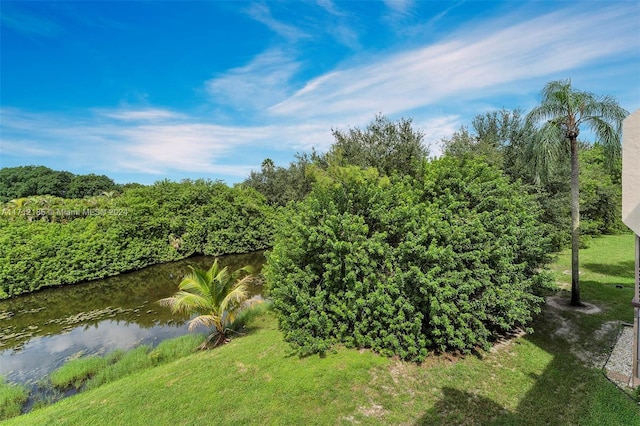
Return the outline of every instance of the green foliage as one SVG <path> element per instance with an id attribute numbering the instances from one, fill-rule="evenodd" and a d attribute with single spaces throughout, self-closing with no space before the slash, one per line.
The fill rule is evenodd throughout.
<path id="1" fill-rule="evenodd" d="M 145 187 L 136 187 L 126 190 L 120 197 L 109 194 L 78 200 L 65 200 L 53 197 L 40 197 L 7 204 L 0 217 L 0 299 L 46 287 L 79 282 L 106 277 L 158 263 L 186 258 L 194 254 L 217 255 L 232 253 L 245 253 L 266 248 L 270 245 L 275 211 L 266 205 L 262 196 L 254 190 L 247 188 L 230 188 L 221 183 L 199 180 L 179 183 L 164 181 Z"/>
<path id="2" fill-rule="evenodd" d="M 460 158 L 483 158 L 487 163 L 499 167 L 514 181 L 521 180 L 527 183 L 526 190 L 537 198 L 543 208 L 542 219 L 549 229 L 553 249 L 557 251 L 569 245 L 571 237 L 570 180 L 570 153 L 567 144 L 554 146 L 552 161 L 545 161 L 544 169 L 540 169 L 537 176 L 532 171 L 532 157 L 531 150 L 535 132 L 531 122 L 527 122 L 519 110 L 510 111 L 502 110 L 489 112 L 475 117 L 471 126 L 471 130 L 464 126 L 450 137 L 441 140 L 445 156 Z M 580 232 L 587 235 L 612 234 L 626 230 L 620 219 L 620 160 L 614 160 L 611 164 L 607 162 L 604 147 L 600 144 L 592 144 L 581 143 L 579 156 L 580 166 Z"/>
<path id="3" fill-rule="evenodd" d="M 4 378 L 0 375 L 0 421 L 3 420 L 20 415 L 23 404 L 27 401 L 28 395 L 27 389 L 19 385 L 6 383 Z"/>
<path id="4" fill-rule="evenodd" d="M 70 387 L 81 389 L 86 385 L 87 388 L 95 388 L 138 371 L 177 360 L 193 353 L 196 347 L 205 340 L 205 336 L 201 334 L 191 334 L 163 341 L 153 349 L 149 346 L 142 346 L 127 352 L 117 350 L 104 356 L 90 356 L 69 360 L 58 369 L 52 372 L 49 377 L 51 385 L 57 389 L 64 390 Z"/>
<path id="5" fill-rule="evenodd" d="M 538 268 L 546 261 L 547 238 L 540 232 L 539 207 L 521 188 L 481 161 L 443 159 L 424 165 L 420 179 L 381 177 L 375 169 L 330 167 L 326 172 L 317 171 L 317 182 L 308 198 L 291 209 L 276 237 L 265 272 L 269 290 L 285 339 L 302 353 L 322 353 L 338 342 L 354 347 L 368 347 L 386 355 L 397 355 L 404 359 L 422 360 L 429 350 L 467 352 L 478 346 L 487 346 L 497 334 L 526 324 L 542 300 L 531 292 L 548 281 Z"/>
<path id="6" fill-rule="evenodd" d="M 621 174 L 620 160 L 611 168 L 607 168 L 603 145 L 598 144 L 584 147 L 579 153 L 580 161 L 580 197 L 581 233 L 591 235 L 614 234 L 626 230 L 626 226 L 622 223 L 621 203 L 622 205 Z"/>
<path id="7" fill-rule="evenodd" d="M 325 159 L 314 151 L 310 155 L 304 154 L 296 154 L 296 161 L 291 163 L 287 168 L 275 165 L 272 160 L 268 158 L 263 161 L 260 172 L 251 171 L 250 175 L 241 185 L 253 188 L 264 195 L 269 204 L 275 206 L 284 206 L 291 201 L 300 201 L 310 192 L 312 181 L 308 174 L 308 167 L 313 164 L 317 165 L 324 163 Z"/>
<path id="8" fill-rule="evenodd" d="M 585 247 L 590 236 L 625 232 L 627 228 L 621 221 L 621 179 L 619 166 L 609 170 L 606 165 L 603 147 L 598 144 L 590 145 L 582 144 L 579 154 L 580 170 L 579 181 L 580 199 L 580 216 L 581 248 Z M 543 209 L 542 219 L 550 228 L 550 233 L 552 237 L 552 246 L 555 252 L 570 245 L 571 223 L 569 176 L 569 165 L 565 164 L 553 172 L 546 182 L 527 187 L 535 194 Z"/>
<path id="9" fill-rule="evenodd" d="M 66 194 L 66 198 L 81 198 L 99 195 L 104 192 L 108 192 L 112 191 L 117 187 L 113 180 L 104 175 L 87 174 L 89 175 L 79 175 L 74 177 L 69 184 Z"/>
<path id="10" fill-rule="evenodd" d="M 196 347 L 200 345 L 204 342 L 205 338 L 204 334 L 190 334 L 162 341 L 159 345 L 149 352 L 148 356 L 152 359 L 154 365 L 158 365 L 176 360 L 193 353 Z"/>
<path id="11" fill-rule="evenodd" d="M 478 115 L 472 120 L 472 131 L 464 126 L 450 137 L 440 140 L 445 155 L 459 158 L 466 157 L 481 157 L 490 164 L 503 169 L 505 173 L 515 179 L 520 176 L 521 158 L 517 155 L 520 148 L 531 134 L 531 129 L 527 125 L 520 110 L 511 111 L 503 109 L 499 111 L 493 111 Z"/>
<path id="12" fill-rule="evenodd" d="M 115 191 L 120 189 L 113 180 L 104 175 L 98 176 L 94 174 L 84 175 L 75 175 L 66 171 L 56 171 L 43 166 L 18 166 L 20 167 L 4 168 L 0 169 L 0 203 L 4 203 L 10 200 L 41 195 L 49 195 L 67 198 L 82 198 L 88 196 L 98 195 L 104 191 Z"/>
<path id="13" fill-rule="evenodd" d="M 300 201 L 311 191 L 313 170 L 317 168 L 326 170 L 329 164 L 346 166 L 353 165 L 365 168 L 370 167 L 376 168 L 384 175 L 391 176 L 395 174 L 417 176 L 422 163 L 427 159 L 429 152 L 423 141 L 423 133 L 412 128 L 412 119 L 404 119 L 394 122 L 379 114 L 365 129 L 352 128 L 347 131 L 333 130 L 335 140 L 328 153 L 321 155 L 314 151 L 310 154 L 296 154 L 296 161 L 291 163 L 288 168 L 275 166 L 271 159 L 264 159 L 260 172 L 252 172 L 242 185 L 254 188 L 265 196 L 270 205 L 283 206 L 292 201 Z"/>
<path id="14" fill-rule="evenodd" d="M 190 331 L 199 325 L 212 329 L 213 333 L 207 342 L 215 336 L 216 340 L 213 347 L 223 343 L 231 326 L 236 320 L 241 311 L 247 307 L 248 291 L 248 284 L 253 278 L 250 267 L 246 266 L 230 272 L 228 267 L 220 268 L 217 258 L 209 270 L 202 270 L 198 268 L 191 267 L 192 273 L 188 274 L 179 284 L 179 291 L 172 296 L 158 301 L 162 305 L 170 307 L 173 313 L 197 314 L 190 322 L 189 327 Z"/>
<path id="15" fill-rule="evenodd" d="M 620 159 L 622 122 L 629 113 L 611 96 L 597 96 L 592 93 L 575 89 L 568 79 L 548 82 L 543 89 L 541 103 L 527 114 L 527 121 L 534 130 L 534 137 L 529 139 L 522 154 L 528 159 L 526 171 L 535 180 L 546 180 L 549 171 L 559 161 L 566 161 L 563 157 L 578 155 L 571 148 L 571 144 L 576 141 L 582 129 L 587 128 L 593 132 L 604 153 L 604 160 L 608 170 L 613 171 Z"/>
<path id="16" fill-rule="evenodd" d="M 110 362 L 106 367 L 99 370 L 96 373 L 86 384 L 87 389 L 93 389 L 107 383 L 112 382 L 135 372 L 149 368 L 154 365 L 154 359 L 148 355 L 152 347 L 145 345 L 138 347 L 123 354 L 118 351 L 109 355 L 114 362 Z"/>
<path id="17" fill-rule="evenodd" d="M 371 123 L 364 129 L 352 128 L 347 131 L 333 130 L 335 141 L 327 155 L 328 159 L 339 165 L 355 165 L 363 168 L 374 167 L 383 175 L 391 176 L 395 174 L 417 176 L 421 166 L 428 156 L 429 152 L 423 142 L 424 136 L 421 132 L 413 128 L 411 119 L 402 119 L 394 123 L 384 116 L 378 114 Z"/>
<path id="18" fill-rule="evenodd" d="M 84 382 L 109 364 L 106 358 L 95 356 L 89 356 L 68 361 L 61 367 L 50 374 L 50 381 L 53 386 L 60 389 L 65 389 L 71 387 L 80 388 Z"/>

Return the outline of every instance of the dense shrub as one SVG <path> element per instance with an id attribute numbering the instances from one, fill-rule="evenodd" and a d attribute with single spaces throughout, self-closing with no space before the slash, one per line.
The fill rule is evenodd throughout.
<path id="1" fill-rule="evenodd" d="M 0 299 L 50 286 L 74 283 L 100 278 L 158 263 L 185 258 L 194 254 L 218 255 L 230 253 L 244 253 L 269 247 L 273 230 L 274 210 L 266 205 L 263 197 L 253 189 L 230 188 L 221 183 L 198 180 L 179 183 L 163 181 L 151 186 L 130 188 L 118 197 L 102 196 L 79 200 L 65 200 L 54 197 L 34 197 L 19 205 L 7 204 L 0 219 Z"/>
<path id="2" fill-rule="evenodd" d="M 312 192 L 305 200 L 289 210 L 283 226 L 277 233 L 265 272 L 270 292 L 284 337 L 303 354 L 323 352 L 339 341 L 350 347 L 368 347 L 386 355 L 397 355 L 404 359 L 421 360 L 430 350 L 467 352 L 478 346 L 487 347 L 498 333 L 526 325 L 542 300 L 533 294 L 535 288 L 547 283 L 546 275 L 538 270 L 545 261 L 548 238 L 540 232 L 539 207 L 518 185 L 510 183 L 500 172 L 480 161 L 455 160 L 448 158 L 425 164 L 419 180 L 381 177 L 375 169 L 333 168 L 319 173 Z"/>

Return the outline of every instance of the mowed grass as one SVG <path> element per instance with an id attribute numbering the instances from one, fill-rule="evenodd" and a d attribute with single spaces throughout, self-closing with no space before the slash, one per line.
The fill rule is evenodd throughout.
<path id="1" fill-rule="evenodd" d="M 20 417 L 9 420 L 8 424 L 42 425 L 75 424 L 145 425 L 256 424 L 499 424 L 522 425 L 555 424 L 606 425 L 640 425 L 640 412 L 635 402 L 606 379 L 600 370 L 584 362 L 579 355 L 591 347 L 587 342 L 606 323 L 629 320 L 631 295 L 626 288 L 617 289 L 615 283 L 629 284 L 626 262 L 633 258 L 633 237 L 627 235 L 594 239 L 591 248 L 582 251 L 584 269 L 591 264 L 589 272 L 583 274 L 584 299 L 601 307 L 603 312 L 593 316 L 544 308 L 533 324 L 536 333 L 500 343 L 490 352 L 468 357 L 436 356 L 419 365 L 381 357 L 370 352 L 341 348 L 325 356 L 297 357 L 283 340 L 272 312 L 266 312 L 254 319 L 247 334 L 217 349 L 189 355 L 172 362 L 133 374 Z M 562 253 L 554 266 L 559 281 L 565 268 Z M 615 326 L 604 335 L 616 334 Z M 614 265 L 610 272 L 606 264 Z"/>
<path id="2" fill-rule="evenodd" d="M 633 322 L 633 309 L 629 308 L 634 292 L 635 243 L 633 234 L 611 235 L 591 239 L 589 248 L 580 250 L 580 256 L 579 260 L 580 274 L 581 295 L 583 302 L 597 303 L 605 301 L 606 317 L 629 322 Z M 558 255 L 552 267 L 557 282 L 565 290 L 568 297 L 571 286 L 571 250 L 565 250 Z"/>
<path id="3" fill-rule="evenodd" d="M 607 333 L 601 333 L 607 324 L 620 323 L 633 323 L 633 309 L 630 304 L 634 294 L 635 243 L 633 234 L 624 234 L 598 237 L 591 240 L 589 248 L 580 250 L 580 276 L 581 298 L 583 302 L 593 304 L 602 309 L 600 313 L 592 315 L 563 311 L 558 314 L 575 326 L 575 344 L 588 351 L 595 352 L 609 351 L 617 337 L 620 327 L 614 327 Z M 558 293 L 567 300 L 570 298 L 571 280 L 571 250 L 565 250 L 558 255 L 552 267 L 556 281 L 563 290 Z M 592 338 L 595 334 L 599 338 Z"/>

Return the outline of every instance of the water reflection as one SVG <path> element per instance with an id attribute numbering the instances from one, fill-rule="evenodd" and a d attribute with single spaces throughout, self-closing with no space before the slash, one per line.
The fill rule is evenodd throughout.
<path id="1" fill-rule="evenodd" d="M 0 375 L 4 375 L 8 380 L 23 383 L 37 381 L 72 356 L 81 354 L 101 354 L 117 349 L 129 349 L 142 344 L 154 344 L 165 339 L 187 333 L 187 317 L 173 315 L 168 308 L 160 306 L 156 301 L 174 293 L 180 280 L 189 270 L 189 265 L 207 269 L 215 258 L 202 256 L 168 264 L 152 266 L 139 271 L 79 285 L 48 289 L 14 299 L 0 302 Z M 220 257 L 220 263 L 233 269 L 249 264 L 259 271 L 264 262 L 263 251 L 249 254 Z M 252 295 L 261 295 L 262 287 L 258 285 L 252 287 Z"/>

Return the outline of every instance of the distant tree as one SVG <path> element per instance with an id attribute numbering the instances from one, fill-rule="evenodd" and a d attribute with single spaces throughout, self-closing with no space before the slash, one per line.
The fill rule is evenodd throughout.
<path id="1" fill-rule="evenodd" d="M 260 172 L 252 171 L 249 177 L 241 184 L 255 189 L 266 197 L 268 204 L 276 206 L 283 206 L 292 201 L 298 201 L 303 199 L 311 190 L 312 180 L 308 174 L 308 168 L 311 164 L 322 166 L 325 161 L 325 157 L 313 151 L 311 154 L 295 154 L 296 161 L 290 163 L 287 168 L 278 166 L 269 158 L 265 159 L 262 163 Z"/>
<path id="2" fill-rule="evenodd" d="M 423 163 L 429 155 L 429 150 L 423 141 L 424 137 L 423 133 L 413 128 L 411 119 L 403 119 L 393 122 L 384 116 L 378 114 L 371 123 L 364 129 L 352 128 L 347 131 L 333 130 L 335 141 L 328 154 L 328 159 L 339 165 L 355 165 L 363 168 L 374 167 L 381 173 L 388 176 L 399 174 L 417 176 Z"/>
<path id="3" fill-rule="evenodd" d="M 473 119 L 471 132 L 465 125 L 451 137 L 440 140 L 445 155 L 461 158 L 466 157 L 483 157 L 485 161 L 502 169 L 512 177 L 516 177 L 520 164 L 515 163 L 521 158 L 516 155 L 518 148 L 523 145 L 525 139 L 529 136 L 530 132 L 526 127 L 526 122 L 520 110 L 503 110 L 493 111 L 478 115 Z"/>
<path id="4" fill-rule="evenodd" d="M 246 266 L 230 273 L 228 267 L 220 268 L 217 258 L 209 270 L 203 270 L 191 267 L 192 273 L 188 274 L 179 284 L 179 291 L 173 296 L 159 300 L 160 304 L 171 308 L 174 313 L 179 312 L 198 315 L 190 321 L 189 327 L 190 331 L 199 325 L 211 328 L 213 332 L 200 348 L 204 349 L 206 345 L 215 339 L 213 346 L 217 346 L 224 343 L 231 326 L 238 317 L 239 313 L 245 308 L 249 293 L 247 285 L 252 278 L 250 267 Z"/>
<path id="5" fill-rule="evenodd" d="M 142 188 L 145 186 L 139 183 L 131 182 L 133 183 L 128 183 L 120 185 L 120 190 L 123 191 L 130 189 L 138 188 Z"/>
<path id="6" fill-rule="evenodd" d="M 571 162 L 571 210 L 572 226 L 571 237 L 572 259 L 572 284 L 571 305 L 581 306 L 579 279 L 579 237 L 580 233 L 579 178 L 579 148 L 578 137 L 582 126 L 589 128 L 596 136 L 603 147 L 607 163 L 611 166 L 620 155 L 622 121 L 628 115 L 627 111 L 620 107 L 615 99 L 609 96 L 599 97 L 591 93 L 577 90 L 572 87 L 570 80 L 548 82 L 542 92 L 542 99 L 540 105 L 531 110 L 527 116 L 528 123 L 536 130 L 535 137 L 531 139 L 525 150 L 531 174 L 537 180 L 544 179 L 558 158 L 569 155 Z"/>
<path id="7" fill-rule="evenodd" d="M 581 234 L 588 234 L 597 235 L 618 233 L 626 228 L 621 219 L 622 192 L 621 183 L 621 164 L 619 160 L 612 169 L 605 166 L 606 161 L 603 146 L 597 143 L 591 146 L 584 146 L 579 152 L 580 168 L 580 226 Z"/>
<path id="8" fill-rule="evenodd" d="M 113 180 L 104 175 L 86 174 L 88 175 L 78 175 L 73 178 L 69 185 L 66 198 L 81 198 L 100 195 L 104 192 L 112 191 L 118 188 Z"/>
<path id="9" fill-rule="evenodd" d="M 373 167 L 385 175 L 401 174 L 417 176 L 421 165 L 427 158 L 429 152 L 423 141 L 423 133 L 412 128 L 412 120 L 402 119 L 393 123 L 384 116 L 378 115 L 365 129 L 353 128 L 346 131 L 332 130 L 335 141 L 326 154 L 319 154 L 314 150 L 309 154 L 295 154 L 296 161 L 290 163 L 287 168 L 278 166 L 269 158 L 264 160 L 259 171 L 252 171 L 250 176 L 241 184 L 256 189 L 266 197 L 270 205 L 283 206 L 292 201 L 300 201 L 311 191 L 313 180 L 311 176 L 310 168 L 326 170 L 330 163 L 337 165 L 356 165 L 364 168 Z"/>
<path id="10" fill-rule="evenodd" d="M 447 156 L 461 158 L 475 156 L 477 140 L 477 135 L 472 135 L 467 126 L 462 126 L 459 130 L 455 132 L 450 138 L 442 138 L 440 142 L 444 155 Z"/>
<path id="11" fill-rule="evenodd" d="M 14 199 L 39 195 L 53 195 L 61 197 L 65 197 L 68 186 L 74 175 L 66 171 L 56 171 L 44 166 L 17 166 L 19 167 L 5 168 L 0 169 L 0 202 L 4 202 Z"/>

